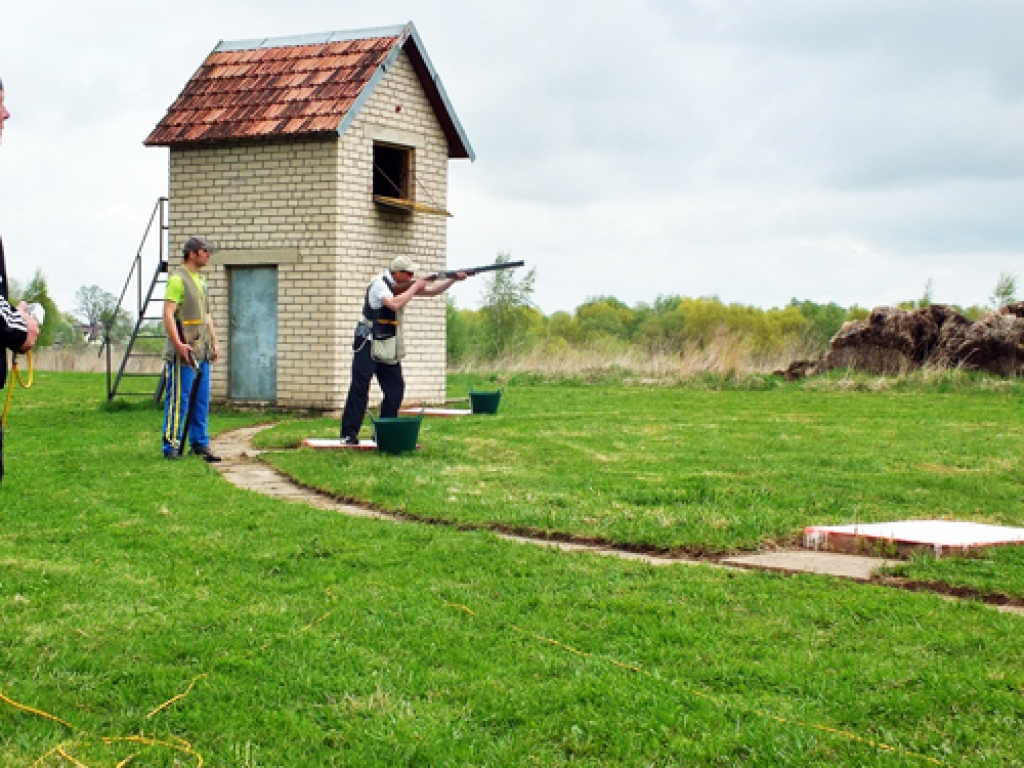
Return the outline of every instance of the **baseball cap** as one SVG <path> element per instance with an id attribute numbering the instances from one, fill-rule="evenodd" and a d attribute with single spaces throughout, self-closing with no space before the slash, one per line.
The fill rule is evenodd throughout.
<path id="1" fill-rule="evenodd" d="M 190 237 L 183 246 L 183 255 L 186 255 L 191 252 L 197 252 L 201 250 L 211 251 L 216 248 L 216 244 L 202 237 Z"/>
<path id="2" fill-rule="evenodd" d="M 401 271 L 413 273 L 417 272 L 417 266 L 408 256 L 398 256 L 391 262 L 390 269 L 391 272 L 396 272 Z"/>

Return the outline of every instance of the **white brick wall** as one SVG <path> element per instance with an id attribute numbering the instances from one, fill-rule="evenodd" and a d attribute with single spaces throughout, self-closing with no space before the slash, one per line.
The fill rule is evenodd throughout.
<path id="1" fill-rule="evenodd" d="M 339 262 L 339 280 L 343 293 L 342 331 L 349 334 L 360 312 L 367 283 L 398 255 L 410 255 L 424 273 L 446 268 L 447 217 L 406 213 L 374 203 L 371 196 L 373 139 L 384 126 L 399 135 L 408 134 L 409 143 L 415 146 L 412 196 L 419 202 L 445 209 L 447 202 L 448 143 L 407 57 L 403 52 L 340 142 L 339 163 L 342 178 L 340 192 L 341 208 L 352 213 L 342 221 L 342 258 Z M 405 310 L 405 331 L 409 353 L 403 365 L 406 382 L 406 402 L 442 402 L 445 395 L 445 297 L 415 298 Z M 350 360 L 342 360 L 340 373 L 347 385 Z"/>
<path id="2" fill-rule="evenodd" d="M 447 200 L 448 143 L 407 57 L 402 53 L 341 140 L 275 141 L 170 150 L 170 237 L 172 253 L 177 253 L 188 236 L 199 235 L 215 240 L 219 247 L 207 269 L 213 314 L 225 359 L 213 368 L 212 385 L 215 400 L 228 399 L 228 264 L 266 260 L 268 250 L 289 253 L 278 262 L 277 404 L 283 407 L 337 409 L 343 407 L 349 381 L 352 333 L 368 282 L 397 255 L 410 255 L 426 272 L 444 268 L 446 261 L 446 218 L 391 210 L 372 202 L 372 137 L 385 129 L 414 145 L 414 200 L 444 208 Z M 405 361 L 406 401 L 441 402 L 445 393 L 445 298 L 415 298 L 406 311 L 406 335 L 409 354 Z M 379 402 L 379 391 L 374 385 L 371 402 Z"/>

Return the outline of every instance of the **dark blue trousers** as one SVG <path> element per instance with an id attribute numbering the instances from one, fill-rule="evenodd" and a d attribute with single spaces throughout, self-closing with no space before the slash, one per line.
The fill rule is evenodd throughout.
<path id="1" fill-rule="evenodd" d="M 381 408 L 381 418 L 395 418 L 403 399 L 405 387 L 401 364 L 389 364 L 379 363 L 372 359 L 370 349 L 371 345 L 368 341 L 354 354 L 352 368 L 351 382 L 341 422 L 341 438 L 357 437 L 367 410 L 371 380 L 375 376 L 384 396 Z"/>

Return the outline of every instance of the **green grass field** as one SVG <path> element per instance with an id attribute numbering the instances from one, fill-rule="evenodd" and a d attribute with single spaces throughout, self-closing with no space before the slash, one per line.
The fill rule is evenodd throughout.
<path id="1" fill-rule="evenodd" d="M 6 435 L 8 468 L 0 503 L 0 766 L 176 766 L 212 766 L 521 765 L 640 766 L 801 765 L 824 766 L 1023 765 L 1020 734 L 1024 716 L 1021 620 L 979 604 L 830 579 L 726 571 L 704 566 L 655 567 L 504 542 L 485 531 L 352 519 L 236 489 L 198 459 L 169 463 L 159 457 L 159 412 L 142 408 L 101 411 L 102 379 L 95 375 L 39 374 L 35 390 L 17 392 Z M 975 390 L 952 392 L 813 393 L 797 387 L 760 391 L 523 384 L 509 385 L 498 417 L 427 423 L 421 452 L 403 457 L 286 451 L 268 458 L 306 482 L 412 514 L 562 531 L 660 547 L 721 551 L 788 539 L 805 522 L 931 513 L 1015 523 L 1019 511 L 1017 394 Z M 332 421 L 277 426 L 266 441 L 285 446 L 306 434 L 335 434 Z M 214 430 L 266 420 L 266 415 L 219 413 Z"/>
<path id="2" fill-rule="evenodd" d="M 1021 427 L 1019 395 L 1013 392 L 886 392 L 808 391 L 795 385 L 762 391 L 575 384 L 510 386 L 496 417 L 426 420 L 421 435 L 424 451 L 397 460 L 375 455 L 301 450 L 267 457 L 275 466 L 314 486 L 392 509 L 469 524 L 498 523 L 512 527 L 560 532 L 661 549 L 721 552 L 798 539 L 805 524 L 936 517 L 1019 525 L 1024 521 L 1024 431 Z M 337 423 L 325 421 L 285 424 L 257 438 L 260 446 L 296 446 L 303 435 L 336 436 Z M 451 389 L 464 395 L 469 385 L 462 379 Z"/>

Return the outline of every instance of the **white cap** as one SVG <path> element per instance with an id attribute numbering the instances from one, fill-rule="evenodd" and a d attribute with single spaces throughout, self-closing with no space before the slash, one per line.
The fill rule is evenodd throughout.
<path id="1" fill-rule="evenodd" d="M 391 262 L 390 269 L 391 272 L 397 272 L 401 271 L 413 273 L 417 272 L 417 265 L 407 256 L 398 256 Z"/>

